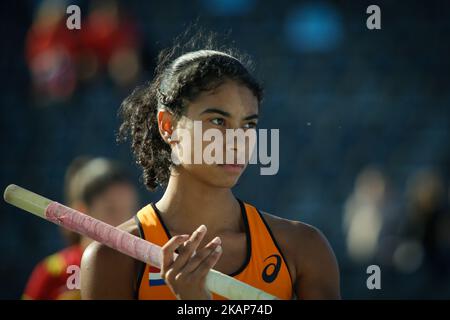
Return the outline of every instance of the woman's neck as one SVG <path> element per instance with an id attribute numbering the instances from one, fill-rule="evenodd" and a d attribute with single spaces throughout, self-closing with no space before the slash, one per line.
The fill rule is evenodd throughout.
<path id="1" fill-rule="evenodd" d="M 182 173 L 171 176 L 166 190 L 163 196 L 155 205 L 161 213 L 163 219 L 172 236 L 176 234 L 190 234 L 198 228 L 201 224 L 205 224 L 208 230 L 207 237 L 223 233 L 227 231 L 238 231 L 242 229 L 242 221 L 240 212 L 241 208 L 239 203 L 232 193 L 230 188 L 223 188 L 211 186 L 201 181 L 187 173 Z"/>

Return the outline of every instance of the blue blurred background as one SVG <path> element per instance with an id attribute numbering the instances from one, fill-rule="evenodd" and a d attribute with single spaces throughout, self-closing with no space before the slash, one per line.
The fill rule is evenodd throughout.
<path id="1" fill-rule="evenodd" d="M 276 176 L 260 176 L 258 167 L 250 167 L 234 191 L 239 197 L 272 214 L 309 223 L 322 230 L 335 250 L 341 269 L 342 296 L 347 299 L 450 298 L 450 130 L 450 1 L 316 1 L 208 0 L 187 2 L 179 0 L 151 1 L 29 1 L 1 2 L 1 29 L 2 34 L 0 94 L 1 190 L 12 182 L 62 202 L 64 173 L 71 160 L 80 155 L 104 156 L 121 161 L 131 172 L 139 189 L 141 206 L 156 199 L 162 194 L 147 192 L 140 181 L 140 171 L 133 161 L 128 145 L 118 145 L 114 138 L 119 124 L 116 114 L 121 101 L 137 85 L 151 78 L 156 54 L 165 47 L 195 19 L 205 29 L 229 34 L 235 46 L 253 56 L 257 76 L 264 84 L 266 91 L 260 127 L 280 129 L 280 170 Z M 57 228 L 2 202 L 0 206 L 0 299 L 19 299 L 31 270 L 42 258 L 64 247 L 65 243 Z M 80 5 L 82 17 L 82 30 L 72 32 L 65 27 L 66 7 L 70 4 Z M 368 290 L 366 268 L 372 264 L 380 265 L 382 272 L 382 290 Z M 368 30 L 366 8 L 377 3 L 381 9 L 382 30 Z"/>

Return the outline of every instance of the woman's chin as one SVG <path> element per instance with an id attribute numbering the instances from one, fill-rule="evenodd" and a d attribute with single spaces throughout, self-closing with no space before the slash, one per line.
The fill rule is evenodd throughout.
<path id="1" fill-rule="evenodd" d="M 234 187 L 237 183 L 239 179 L 245 168 L 245 165 L 226 165 L 212 164 L 214 165 L 209 165 L 200 169 L 199 167 L 193 167 L 185 168 L 194 176 L 211 186 L 221 188 L 230 188 Z"/>
<path id="2" fill-rule="evenodd" d="M 216 183 L 221 185 L 222 187 L 226 187 L 230 188 L 234 187 L 237 183 L 245 168 L 245 166 L 241 165 L 235 166 L 237 165 L 228 165 L 224 164 L 226 165 L 216 165 L 216 168 L 218 172 L 218 178 L 214 179 Z"/>

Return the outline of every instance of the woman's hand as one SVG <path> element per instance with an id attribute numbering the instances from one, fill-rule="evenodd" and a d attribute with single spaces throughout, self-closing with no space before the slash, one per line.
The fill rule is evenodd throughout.
<path id="1" fill-rule="evenodd" d="M 212 293 L 206 287 L 206 277 L 210 269 L 216 264 L 220 257 L 222 252 L 221 241 L 219 237 L 216 237 L 203 248 L 197 250 L 197 248 L 204 237 L 206 233 L 206 226 L 202 225 L 190 235 L 180 235 L 172 237 L 162 248 L 162 262 L 161 275 L 172 291 L 178 299 L 189 300 L 212 300 Z M 178 247 L 179 255 L 174 259 L 174 252 Z"/>

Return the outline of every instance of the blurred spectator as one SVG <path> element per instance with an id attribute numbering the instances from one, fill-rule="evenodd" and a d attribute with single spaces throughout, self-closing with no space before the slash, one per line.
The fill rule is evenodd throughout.
<path id="1" fill-rule="evenodd" d="M 91 1 L 90 10 L 85 20 L 83 9 L 81 13 L 81 30 L 69 30 L 66 26 L 66 10 L 67 2 L 58 0 L 44 0 L 38 9 L 26 40 L 26 58 L 32 77 L 33 91 L 38 102 L 45 104 L 55 101 L 63 101 L 69 99 L 74 93 L 79 82 L 91 80 L 100 73 L 107 72 L 116 85 L 126 87 L 133 84 L 137 80 L 141 70 L 140 43 L 136 25 L 133 19 L 127 16 L 115 0 Z"/>
<path id="2" fill-rule="evenodd" d="M 136 81 L 141 70 L 140 51 L 140 43 L 136 25 L 133 19 L 125 14 L 123 8 L 119 8 L 119 4 L 114 0 L 91 1 L 89 15 L 83 25 L 81 36 L 81 41 L 83 50 L 81 59 L 80 72 L 80 76 L 84 79 L 88 79 L 92 77 L 99 71 L 106 70 L 117 86 L 128 86 Z"/>
<path id="3" fill-rule="evenodd" d="M 69 168 L 67 175 L 69 179 L 68 188 L 68 198 L 75 208 L 87 214 L 112 225 L 118 225 L 130 218 L 134 214 L 137 207 L 137 195 L 134 187 L 125 171 L 115 163 L 102 158 L 97 158 L 84 163 L 85 159 L 76 159 Z M 80 266 L 82 254 L 91 240 L 85 237 L 80 237 L 79 240 L 73 238 L 74 244 L 46 258 L 35 267 L 29 279 L 23 295 L 23 299 L 44 299 L 48 300 L 59 299 L 80 299 L 79 290 L 69 290 L 66 283 L 69 276 L 66 269 L 72 265 Z"/>
<path id="4" fill-rule="evenodd" d="M 384 224 L 391 211 L 389 192 L 388 180 L 381 170 L 370 166 L 363 169 L 359 174 L 356 179 L 354 190 L 345 203 L 344 216 L 344 231 L 346 235 L 346 242 L 347 252 L 349 256 L 354 262 L 361 263 L 368 262 L 376 258 L 377 254 L 380 249 L 379 244 L 381 232 Z"/>
<path id="5" fill-rule="evenodd" d="M 44 0 L 36 12 L 34 19 L 26 39 L 26 59 L 31 73 L 34 93 L 36 98 L 41 102 L 65 100 L 72 95 L 76 87 L 77 77 L 76 72 L 76 61 L 79 50 L 78 31 L 66 29 L 66 5 L 65 1 L 53 0 Z"/>
<path id="6" fill-rule="evenodd" d="M 81 195 L 74 183 L 74 178 L 79 170 L 87 163 L 92 159 L 87 156 L 81 156 L 74 159 L 69 166 L 66 171 L 64 182 L 64 200 L 66 205 L 77 210 L 82 210 L 80 205 L 82 202 Z M 71 245 L 79 244 L 81 238 L 80 235 L 67 229 L 61 228 L 61 232 L 66 240 Z"/>
<path id="7" fill-rule="evenodd" d="M 446 199 L 445 192 L 445 188 L 441 177 L 438 172 L 431 169 L 424 169 L 415 173 L 408 181 L 406 195 L 406 215 L 401 232 L 401 240 L 395 251 L 394 258 L 394 262 L 397 269 L 402 272 L 411 273 L 417 271 L 426 261 L 433 269 L 433 273 L 439 276 L 448 273 L 450 249 L 450 218 L 445 203 Z"/>

